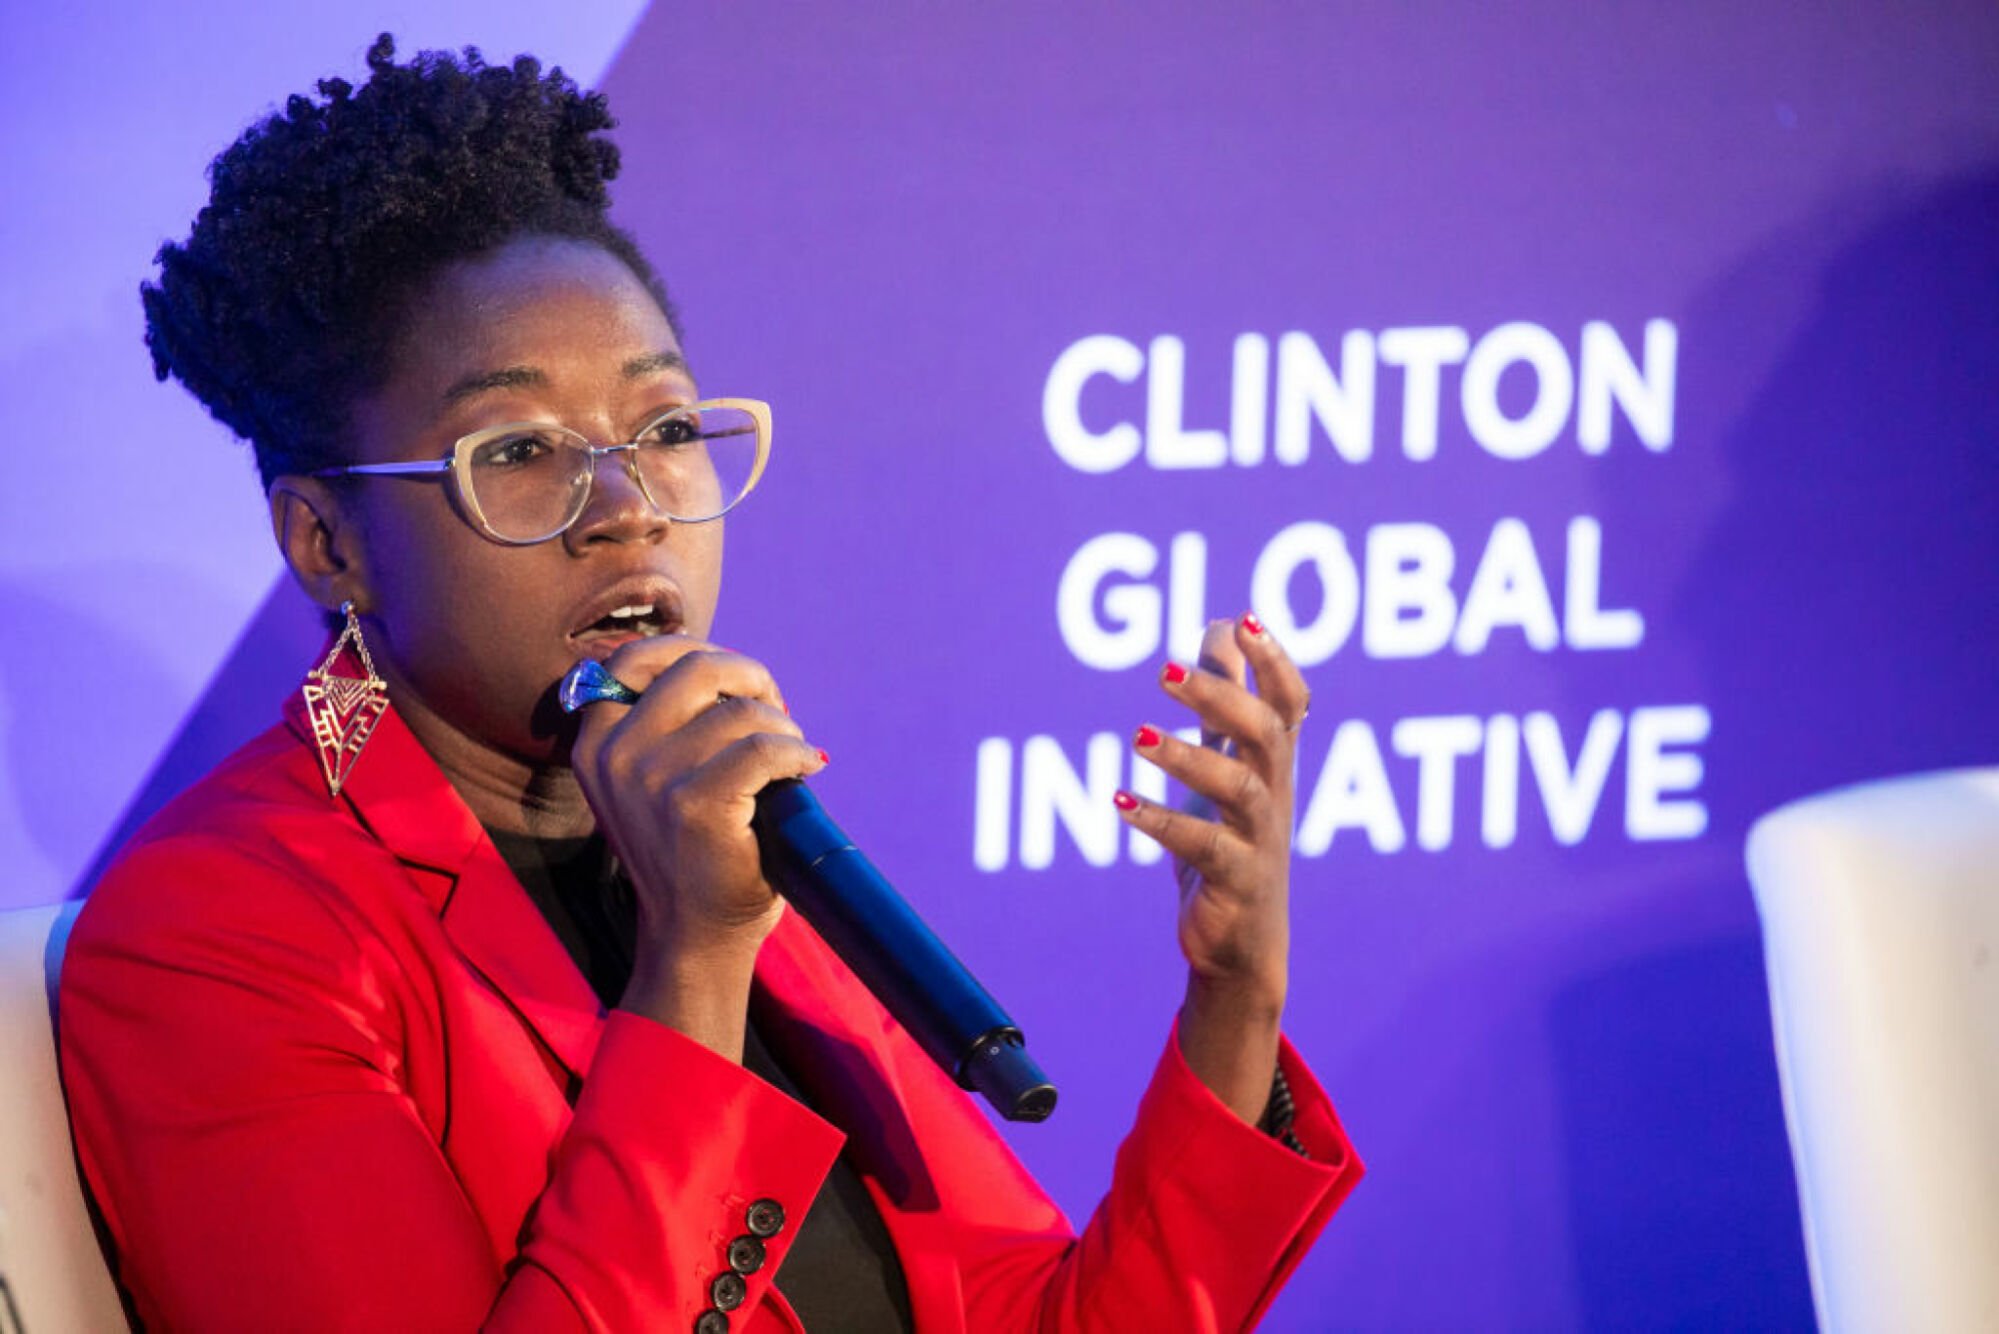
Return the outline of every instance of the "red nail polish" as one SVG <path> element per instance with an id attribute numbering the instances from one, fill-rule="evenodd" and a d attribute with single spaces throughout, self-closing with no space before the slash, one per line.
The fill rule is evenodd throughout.
<path id="1" fill-rule="evenodd" d="M 830 764 L 830 758 L 825 750 L 820 749 L 815 752 L 822 764 Z"/>
<path id="2" fill-rule="evenodd" d="M 1182 684 L 1187 679 L 1188 673 L 1186 668 L 1178 663 L 1168 661 L 1163 670 L 1163 678 L 1167 684 L 1176 685 Z"/>
<path id="3" fill-rule="evenodd" d="M 1127 791 L 1120 789 L 1114 793 L 1113 802 L 1119 810 L 1128 812 L 1136 810 L 1139 804 L 1138 799 Z"/>
<path id="4" fill-rule="evenodd" d="M 1245 629 L 1253 636 L 1262 636 L 1265 632 L 1264 626 L 1253 612 L 1245 612 L 1241 618 L 1241 622 Z"/>
<path id="5" fill-rule="evenodd" d="M 1157 730 L 1149 725 L 1142 725 L 1137 730 L 1135 736 L 1135 744 L 1141 748 L 1152 748 L 1161 744 L 1162 736 Z"/>

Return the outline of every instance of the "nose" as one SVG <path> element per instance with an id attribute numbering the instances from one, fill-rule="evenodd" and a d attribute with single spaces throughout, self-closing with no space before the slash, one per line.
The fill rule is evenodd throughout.
<path id="1" fill-rule="evenodd" d="M 563 536 L 572 549 L 580 550 L 594 543 L 655 541 L 662 537 L 672 522 L 648 498 L 637 477 L 633 455 L 628 451 L 599 454 L 593 460 L 594 471 L 590 493 L 582 514 Z"/>

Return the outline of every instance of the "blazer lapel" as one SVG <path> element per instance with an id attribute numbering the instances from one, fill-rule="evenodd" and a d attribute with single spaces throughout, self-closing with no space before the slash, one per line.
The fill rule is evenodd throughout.
<path id="1" fill-rule="evenodd" d="M 602 1013 L 598 999 L 561 942 L 481 829 L 478 843 L 464 864 L 440 920 L 468 961 L 509 1003 L 573 1077 L 579 1080 L 587 1073 L 601 1032 Z"/>
<path id="2" fill-rule="evenodd" d="M 573 1078 L 580 1079 L 587 1071 L 599 1037 L 603 1017 L 594 992 L 445 775 L 391 706 L 382 716 L 341 791 L 359 820 L 404 863 L 434 874 L 413 876 L 467 963 L 497 991 Z M 312 729 L 301 697 L 295 693 L 287 703 L 287 721 L 306 744 L 312 745 Z"/>

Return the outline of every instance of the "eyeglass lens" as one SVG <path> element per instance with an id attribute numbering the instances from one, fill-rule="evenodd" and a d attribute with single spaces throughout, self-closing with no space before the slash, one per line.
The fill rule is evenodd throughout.
<path id="1" fill-rule="evenodd" d="M 649 423 L 632 442 L 633 448 L 604 457 L 601 465 L 633 469 L 650 501 L 669 518 L 689 523 L 713 518 L 729 510 L 749 489 L 758 451 L 757 422 L 748 411 L 723 405 L 673 411 Z M 532 541 L 554 535 L 575 521 L 587 501 L 594 462 L 587 439 L 562 427 L 549 426 L 533 429 L 514 427 L 468 438 L 460 447 L 469 452 L 462 474 L 471 490 L 474 504 L 493 533 L 510 540 Z"/>

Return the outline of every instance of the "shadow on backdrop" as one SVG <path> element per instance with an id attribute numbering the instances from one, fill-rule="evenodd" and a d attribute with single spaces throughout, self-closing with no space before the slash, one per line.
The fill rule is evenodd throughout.
<path id="1" fill-rule="evenodd" d="M 1551 1004 L 1549 1023 L 1583 1328 L 1631 1330 L 1709 1328 L 1812 1329 L 1813 1319 L 1801 1230 L 1792 1197 L 1777 1187 L 1791 1178 L 1767 1013 L 1760 942 L 1751 934 L 1630 961 L 1561 989 Z"/>
<path id="2" fill-rule="evenodd" d="M 1742 404 L 1717 430 L 1730 499 L 1709 526 L 1672 614 L 1671 636 L 1698 651 L 1715 722 L 1707 766 L 1713 839 L 1738 849 L 1753 818 L 1789 799 L 1852 781 L 1999 758 L 1999 695 L 1990 682 L 1999 621 L 1991 574 L 1999 569 L 1999 428 L 1989 374 L 1999 344 L 1999 254 L 1990 229 L 1999 212 L 1999 170 L 1984 170 L 1923 191 L 1892 183 L 1840 202 L 1748 258 L 1687 317 L 1686 401 Z M 1590 1328 L 1741 1327 L 1810 1329 L 1813 1323 L 1795 1196 L 1771 1192 L 1771 1156 L 1788 1166 L 1759 938 L 1753 930 L 1627 961 L 1561 991 L 1549 1011 L 1584 1322 Z M 1757 386 L 1731 397 L 1732 350 L 1754 345 L 1784 286 L 1802 270 L 1808 281 L 1795 333 Z M 1679 1187 L 1666 1199 L 1632 1161 L 1680 1163 Z M 1746 877 L 1718 887 L 1748 903 Z"/>
<path id="3" fill-rule="evenodd" d="M 1710 748 L 1713 807 L 1737 818 L 1727 833 L 1739 841 L 1751 818 L 1789 799 L 1855 780 L 1999 759 L 1999 691 L 1993 688 L 1992 657 L 1999 644 L 1999 412 L 1991 370 L 1999 353 L 1999 163 L 1921 192 L 1892 183 L 1814 219 L 1810 232 L 1850 236 L 1823 265 L 1806 318 L 1738 419 L 1718 435 L 1733 494 L 1705 538 L 1675 613 L 1675 634 L 1699 648 L 1716 719 Z M 1783 239 L 1717 288 L 1712 308 L 1693 313 L 1690 349 L 1711 345 L 1698 330 L 1715 325 L 1721 334 L 1758 311 L 1731 298 L 1754 284 L 1754 269 L 1812 241 L 1809 235 Z M 1864 208 L 1875 219 L 1853 230 L 1848 223 Z"/>
<path id="4" fill-rule="evenodd" d="M 0 640 L 0 691 L 5 695 L 7 764 L 18 783 L 16 798 L 27 835 L 54 867 L 82 865 L 98 832 L 77 819 L 106 779 L 91 758 L 130 751 L 132 736 L 152 733 L 185 696 L 171 665 L 151 650 L 149 638 L 125 627 L 81 596 L 51 598 L 29 583 L 0 584 L 0 621 L 8 630 Z M 74 568 L 59 580 L 37 579 L 84 591 L 117 580 L 127 587 L 136 583 L 171 603 L 200 593 L 171 572 Z"/>
<path id="5" fill-rule="evenodd" d="M 149 817 L 243 743 L 279 721 L 284 700 L 324 652 L 328 635 L 322 612 L 286 577 L 277 582 L 218 670 L 82 877 L 71 890 L 72 898 L 87 893 L 120 845 Z"/>

